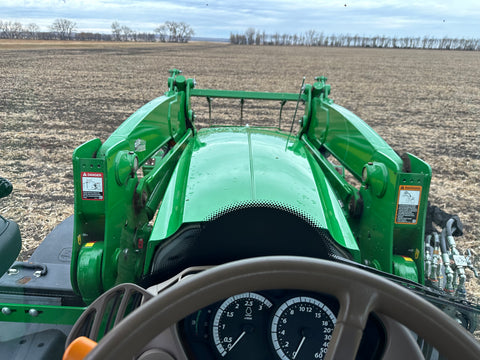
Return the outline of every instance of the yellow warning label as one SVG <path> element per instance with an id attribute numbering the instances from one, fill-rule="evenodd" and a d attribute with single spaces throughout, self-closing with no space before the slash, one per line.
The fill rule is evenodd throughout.
<path id="1" fill-rule="evenodd" d="M 104 174 L 100 172 L 81 172 L 82 194 L 82 200 L 87 200 L 104 201 Z"/>
<path id="2" fill-rule="evenodd" d="M 420 203 L 422 188 L 421 186 L 402 185 L 399 188 L 396 210 L 395 221 L 396 224 L 405 224 L 416 225 L 418 220 L 418 215 Z"/>
<path id="3" fill-rule="evenodd" d="M 91 247 L 96 243 L 94 242 L 89 242 L 85 244 L 85 247 Z"/>

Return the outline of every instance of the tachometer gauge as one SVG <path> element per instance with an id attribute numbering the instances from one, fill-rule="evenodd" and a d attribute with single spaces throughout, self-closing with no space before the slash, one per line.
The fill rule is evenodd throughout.
<path id="1" fill-rule="evenodd" d="M 282 360 L 291 359 L 323 359 L 325 354 L 336 322 L 336 318 L 332 311 L 322 302 L 314 298 L 300 296 L 289 299 L 279 307 L 274 316 L 271 327 L 271 333 L 273 345 L 276 352 Z"/>
<path id="2" fill-rule="evenodd" d="M 233 296 L 224 301 L 220 306 L 215 314 L 212 329 L 214 344 L 220 356 L 230 359 L 245 359 L 245 356 L 250 359 L 264 359 L 268 358 L 268 346 L 264 346 L 267 342 L 269 309 L 272 307 L 272 303 L 262 295 L 248 292 Z"/>

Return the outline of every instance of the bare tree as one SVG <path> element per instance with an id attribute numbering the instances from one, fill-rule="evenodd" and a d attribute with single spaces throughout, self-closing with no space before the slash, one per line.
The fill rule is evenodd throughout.
<path id="1" fill-rule="evenodd" d="M 259 32 L 257 32 L 255 36 L 255 45 L 261 45 L 261 33 Z"/>
<path id="2" fill-rule="evenodd" d="M 168 37 L 168 42 L 180 42 L 185 43 L 189 41 L 194 34 L 194 30 L 189 25 L 184 22 L 180 22 L 180 23 L 172 21 L 168 21 L 164 23 L 166 24 L 160 26 L 155 29 L 155 32 L 161 34 L 160 39 Z"/>
<path id="3" fill-rule="evenodd" d="M 354 34 L 353 41 L 353 46 L 356 47 L 360 46 L 360 43 L 361 39 L 359 35 L 357 33 L 355 36 Z"/>
<path id="4" fill-rule="evenodd" d="M 37 39 L 37 35 L 40 29 L 38 25 L 34 23 L 29 23 L 26 29 L 27 35 L 28 33 L 28 38 L 35 40 Z"/>
<path id="5" fill-rule="evenodd" d="M 479 41 L 478 39 L 466 39 L 465 42 L 463 50 L 473 51 L 478 50 L 480 49 L 478 47 Z"/>
<path id="6" fill-rule="evenodd" d="M 329 46 L 330 44 L 331 35 L 329 36 L 324 36 L 322 42 L 318 44 L 320 45 L 318 46 Z"/>
<path id="7" fill-rule="evenodd" d="M 430 37 L 426 36 L 422 39 L 422 48 L 425 49 L 426 49 L 428 45 L 429 38 Z"/>
<path id="8" fill-rule="evenodd" d="M 111 25 L 112 32 L 112 36 L 114 41 L 120 41 L 121 39 L 121 34 L 122 30 L 120 24 L 116 21 L 114 21 Z"/>
<path id="9" fill-rule="evenodd" d="M 280 39 L 280 35 L 278 32 L 274 34 L 273 33 L 272 38 L 273 43 L 275 46 L 279 45 Z"/>
<path id="10" fill-rule="evenodd" d="M 185 22 L 181 22 L 177 24 L 178 28 L 178 41 L 184 43 L 185 43 L 189 42 L 191 38 L 194 34 L 194 30 L 187 24 Z"/>
<path id="11" fill-rule="evenodd" d="M 339 42 L 338 37 L 334 34 L 332 35 L 331 36 L 331 46 L 339 47 L 337 46 L 339 46 Z"/>
<path id="12" fill-rule="evenodd" d="M 255 29 L 251 27 L 250 27 L 245 31 L 245 35 L 247 40 L 247 44 L 249 45 L 253 45 L 254 43 Z"/>
<path id="13" fill-rule="evenodd" d="M 23 25 L 19 22 L 14 22 L 12 27 L 12 31 L 14 35 L 13 38 L 18 39 L 24 37 L 24 30 Z"/>
<path id="14" fill-rule="evenodd" d="M 23 37 L 24 30 L 22 24 L 18 22 L 5 21 L 5 22 L 0 21 L 0 37 L 6 39 L 18 39 Z"/>
<path id="15" fill-rule="evenodd" d="M 59 39 L 63 40 L 67 40 L 71 39 L 72 35 L 72 34 L 76 29 L 76 23 L 68 19 L 58 18 L 60 19 L 56 19 L 50 27 L 51 31 L 56 34 Z"/>
<path id="16" fill-rule="evenodd" d="M 312 29 L 310 30 L 308 30 L 306 34 L 306 44 L 307 46 L 311 46 L 314 45 L 314 41 L 316 36 L 316 31 Z"/>
<path id="17" fill-rule="evenodd" d="M 121 39 L 124 41 L 128 41 L 133 39 L 134 35 L 134 33 L 132 29 L 127 26 L 123 25 L 125 26 L 121 26 Z"/>
<path id="18" fill-rule="evenodd" d="M 350 47 L 353 40 L 353 37 L 349 34 L 348 33 L 345 37 L 344 42 L 344 46 L 349 47 Z"/>
<path id="19" fill-rule="evenodd" d="M 167 28 L 169 33 L 168 37 L 168 41 L 171 42 L 178 42 L 178 38 L 177 31 L 178 31 L 177 27 L 177 23 L 172 21 L 168 21 L 164 23 Z"/>
<path id="20" fill-rule="evenodd" d="M 165 24 L 161 24 L 163 25 L 159 25 L 156 29 L 155 27 L 154 32 L 158 35 L 159 41 L 164 42 L 166 41 L 168 30 Z"/>
<path id="21" fill-rule="evenodd" d="M 429 38 L 428 41 L 427 48 L 430 49 L 431 49 L 435 48 L 436 44 L 437 44 L 438 40 L 434 38 Z"/>
<path id="22" fill-rule="evenodd" d="M 267 35 L 265 31 L 266 30 L 263 30 L 261 36 L 261 41 L 262 45 L 266 45 L 267 41 Z"/>
<path id="23" fill-rule="evenodd" d="M 296 34 L 294 34 L 292 38 L 292 44 L 294 45 L 298 45 L 299 40 L 299 36 Z"/>

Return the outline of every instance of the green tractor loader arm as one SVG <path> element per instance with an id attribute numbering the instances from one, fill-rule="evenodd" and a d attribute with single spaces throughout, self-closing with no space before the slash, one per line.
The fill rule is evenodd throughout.
<path id="1" fill-rule="evenodd" d="M 145 259 L 145 249 L 151 230 L 149 223 L 157 208 L 180 155 L 192 137 L 192 130 L 186 120 L 185 111 L 186 94 L 184 89 L 169 91 L 163 96 L 154 100 L 142 107 L 126 120 L 103 144 L 97 139 L 86 143 L 75 150 L 73 156 L 75 195 L 75 215 L 71 270 L 71 279 L 73 287 L 88 302 L 94 299 L 105 290 L 120 282 L 138 282 Z"/>
<path id="2" fill-rule="evenodd" d="M 349 111 L 335 104 L 328 97 L 331 87 L 325 83 L 326 78 L 320 77 L 314 85 L 305 87 L 310 110 L 304 120 L 302 138 L 321 165 L 337 192 L 337 196 L 349 209 L 349 223 L 355 235 L 362 254 L 362 262 L 383 271 L 396 274 L 423 283 L 424 243 L 424 228 L 431 174 L 431 168 L 427 163 L 408 153 L 400 156 L 372 129 L 362 120 Z M 345 181 L 325 158 L 326 154 L 331 154 L 341 166 L 351 174 L 361 185 L 358 190 Z"/>

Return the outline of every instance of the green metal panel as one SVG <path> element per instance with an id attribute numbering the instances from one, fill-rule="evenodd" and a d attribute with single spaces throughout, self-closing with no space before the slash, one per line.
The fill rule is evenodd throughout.
<path id="1" fill-rule="evenodd" d="M 357 179 L 361 179 L 363 166 L 370 161 L 372 161 L 372 156 L 378 153 L 377 158 L 381 156 L 381 161 L 388 161 L 397 172 L 401 169 L 402 163 L 401 159 L 393 149 L 372 129 L 361 119 L 349 111 L 335 104 L 324 103 L 319 99 L 313 99 L 313 106 L 311 122 L 309 125 L 308 138 L 318 147 L 323 147 L 335 156 Z"/>
<path id="2" fill-rule="evenodd" d="M 106 156 L 107 151 L 115 147 L 120 147 L 127 150 L 135 152 L 140 164 L 155 155 L 159 148 L 167 143 L 172 139 L 176 141 L 183 136 L 186 130 L 185 120 L 183 117 L 183 111 L 182 104 L 184 101 L 184 93 L 174 93 L 173 95 L 167 96 L 162 96 L 151 101 L 140 108 L 119 126 L 114 133 L 112 133 L 99 150 L 97 157 L 101 157 Z M 142 141 L 141 145 L 138 140 Z M 142 147 L 145 149 L 138 149 Z"/>
<path id="3" fill-rule="evenodd" d="M 428 165 L 419 159 L 409 156 L 410 168 L 407 172 L 404 162 L 396 152 L 372 129 L 358 117 L 347 110 L 335 104 L 328 97 L 329 89 L 322 78 L 311 87 L 306 86 L 305 90 L 309 103 L 305 106 L 312 109 L 304 119 L 301 134 L 305 134 L 304 141 L 309 145 L 339 198 L 344 204 L 349 203 L 357 207 L 356 211 L 350 211 L 348 221 L 361 250 L 362 262 L 392 274 L 394 256 L 403 255 L 413 258 L 419 277 L 418 281 L 423 283 L 423 235 L 428 193 L 431 171 Z M 418 202 L 409 211 L 417 216 L 415 223 L 397 223 L 398 201 L 402 184 L 414 185 L 422 189 Z M 322 157 L 323 153 L 331 154 L 341 164 L 358 180 L 362 182 L 361 188 L 357 189 L 347 185 L 345 180 L 332 172 L 331 168 Z"/>
<path id="4" fill-rule="evenodd" d="M 175 172 L 164 200 L 160 208 L 152 235 L 156 239 L 163 239 L 175 232 L 182 223 L 203 221 L 222 210 L 241 203 L 257 202 L 262 203 L 281 204 L 303 210 L 314 218 L 319 227 L 326 226 L 316 186 L 303 149 L 294 147 L 295 138 L 287 142 L 287 135 L 275 132 L 245 127 L 241 128 L 201 129 L 198 133 L 197 139 L 182 156 L 179 167 Z M 183 214 L 177 221 L 177 226 L 172 226 L 172 214 Z"/>
<path id="5" fill-rule="evenodd" d="M 393 258 L 393 273 L 398 276 L 417 282 L 419 278 L 416 265 L 412 258 L 404 256 L 394 255 Z"/>
<path id="6" fill-rule="evenodd" d="M 393 233 L 393 253 L 406 255 L 414 260 L 418 270 L 419 282 L 423 284 L 424 278 L 424 241 L 425 225 L 428 202 L 428 197 L 431 178 L 431 169 L 429 165 L 420 159 L 412 155 L 407 153 L 409 167 L 409 171 L 400 173 L 397 179 L 396 187 L 397 191 L 395 205 L 395 213 Z M 401 201 L 402 192 L 410 192 L 413 196 L 419 195 L 418 201 L 412 198 L 412 205 L 401 205 Z"/>
<path id="7" fill-rule="evenodd" d="M 82 307 L 55 306 L 47 305 L 21 304 L 1 303 L 0 308 L 5 309 L 4 311 L 0 312 L 0 321 L 10 322 L 29 323 L 55 324 L 60 325 L 73 325 L 86 308 Z"/>
<path id="8" fill-rule="evenodd" d="M 105 206 L 104 201 L 99 200 L 95 201 L 93 200 L 86 203 L 82 198 L 82 173 L 91 172 L 99 173 L 103 174 L 105 171 L 105 167 L 103 159 L 94 159 L 95 155 L 101 145 L 100 139 L 94 139 L 82 145 L 75 150 L 73 154 L 74 187 L 75 191 L 74 198 L 74 237 L 72 240 L 72 246 L 71 269 L 70 273 L 72 286 L 75 291 L 80 295 L 77 279 L 77 270 L 80 250 L 83 244 L 89 241 L 96 241 L 103 240 L 103 231 L 105 219 Z M 100 279 L 100 274 L 95 275 Z"/>
<path id="9" fill-rule="evenodd" d="M 92 242 L 83 244 L 78 257 L 78 261 L 77 284 L 82 297 L 86 303 L 90 303 L 103 293 L 103 291 L 101 274 L 103 254 L 103 247 L 105 242 L 99 241 L 97 242 Z"/>
<path id="10" fill-rule="evenodd" d="M 312 157 L 303 143 L 296 138 L 277 131 L 249 127 L 201 129 L 194 140 L 183 153 L 173 175 L 158 213 L 149 244 L 147 259 L 151 258 L 158 243 L 172 235 L 185 223 L 202 222 L 223 211 L 245 204 L 259 204 L 279 206 L 301 213 L 319 228 L 328 228 L 337 242 L 354 253 L 358 253 L 358 248 L 341 208 L 330 185 L 326 180 L 319 166 Z M 328 219 L 324 212 L 328 211 Z"/>

